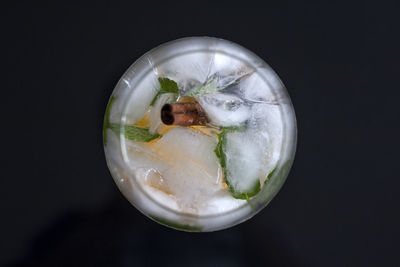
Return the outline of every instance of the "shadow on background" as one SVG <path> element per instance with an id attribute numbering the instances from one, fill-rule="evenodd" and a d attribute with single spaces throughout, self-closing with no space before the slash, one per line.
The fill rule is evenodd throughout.
<path id="1" fill-rule="evenodd" d="M 31 244 L 29 253 L 25 257 L 7 266 L 142 266 L 300 266 L 299 262 L 293 256 L 291 250 L 277 232 L 269 227 L 255 227 L 249 223 L 226 230 L 212 233 L 186 233 L 170 229 L 151 221 L 134 209 L 121 198 L 115 198 L 107 208 L 102 211 L 94 213 L 70 213 L 64 215 L 37 236 Z"/>

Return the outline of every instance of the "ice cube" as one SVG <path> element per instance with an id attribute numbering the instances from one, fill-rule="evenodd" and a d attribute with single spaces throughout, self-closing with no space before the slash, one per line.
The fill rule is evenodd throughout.
<path id="1" fill-rule="evenodd" d="M 215 94 L 207 94 L 200 98 L 199 102 L 206 114 L 212 124 L 225 127 L 232 126 L 236 126 L 240 125 L 250 118 L 251 113 L 249 107 L 238 97 L 233 95 L 217 93 Z"/>
<path id="2" fill-rule="evenodd" d="M 167 77 L 173 80 L 178 83 L 178 87 L 184 92 L 200 84 L 205 82 L 209 74 L 210 70 L 210 65 L 213 60 L 213 52 L 194 52 L 189 54 L 182 54 L 172 58 L 160 64 L 156 67 L 158 75 L 162 77 Z"/>
<path id="3" fill-rule="evenodd" d="M 203 172 L 203 178 L 211 183 L 215 183 L 218 178 L 218 160 L 213 151 L 216 145 L 217 139 L 214 135 L 214 137 L 207 136 L 191 129 L 181 127 L 177 127 L 170 130 L 159 140 L 152 145 L 151 148 L 155 153 L 166 160 L 170 164 L 181 168 L 186 165 L 194 165 Z"/>
<path id="4" fill-rule="evenodd" d="M 217 80 L 217 87 L 225 87 L 231 84 L 239 78 L 251 73 L 254 72 L 253 68 L 247 66 L 244 62 L 237 59 L 229 55 L 224 54 L 220 51 L 216 51 L 214 55 L 212 63 L 210 69 L 209 79 L 213 78 Z"/>
<path id="5" fill-rule="evenodd" d="M 268 140 L 268 142 L 262 144 L 262 147 L 264 147 L 264 154 L 268 155 L 264 170 L 268 173 L 275 167 L 279 159 L 283 141 L 283 125 L 281 113 L 279 105 L 274 105 L 259 103 L 252 104 L 251 117 L 249 121 L 249 126 L 256 131 L 260 133 L 258 136 L 260 137 L 264 135 Z"/>
<path id="6" fill-rule="evenodd" d="M 239 83 L 240 92 L 244 99 L 252 102 L 261 103 L 277 104 L 275 97 L 268 83 L 264 80 L 262 78 L 259 73 L 255 72 L 244 79 Z"/>
<path id="7" fill-rule="evenodd" d="M 162 172 L 171 167 L 168 163 L 167 163 L 158 155 L 151 150 L 147 144 L 126 139 L 122 139 L 124 143 L 122 147 L 127 149 L 122 151 L 125 161 L 130 168 L 135 170 L 139 168 L 144 168 L 151 169 L 158 172 Z"/>
<path id="8" fill-rule="evenodd" d="M 117 106 L 115 112 L 122 112 L 122 122 L 129 124 L 132 124 L 140 120 L 144 115 L 150 105 L 152 100 L 160 88 L 158 78 L 152 71 L 149 75 L 145 76 L 139 84 L 133 89 L 128 101 L 126 101 L 126 110 L 122 110 Z M 125 99 L 116 99 L 124 103 L 121 105 L 125 105 Z"/>
<path id="9" fill-rule="evenodd" d="M 262 171 L 263 164 L 265 163 L 266 157 L 263 150 L 263 145 L 258 142 L 259 138 L 257 136 L 246 131 L 247 132 L 231 132 L 226 134 L 226 145 L 224 149 L 226 157 L 226 164 L 227 178 L 234 191 L 239 193 L 251 191 L 255 184 L 259 182 Z"/>
<path id="10" fill-rule="evenodd" d="M 220 51 L 216 51 L 213 58 L 212 64 L 210 70 L 210 75 L 213 75 L 214 73 L 218 73 L 223 76 L 229 76 L 235 74 L 239 75 L 245 73 L 243 72 L 249 71 L 249 67 L 245 65 L 246 64 L 242 61 L 237 59 Z"/>
<path id="11" fill-rule="evenodd" d="M 210 137 L 188 128 L 177 127 L 170 130 L 160 139 L 148 146 L 149 148 L 171 167 L 160 172 L 166 186 L 175 198 L 179 206 L 187 212 L 196 213 L 206 210 L 208 201 L 216 192 L 222 188 L 222 171 L 219 165 L 218 160 L 214 152 L 217 140 L 217 137 Z"/>

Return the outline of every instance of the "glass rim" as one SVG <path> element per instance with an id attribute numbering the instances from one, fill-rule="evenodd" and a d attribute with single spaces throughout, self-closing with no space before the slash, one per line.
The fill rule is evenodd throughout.
<path id="1" fill-rule="evenodd" d="M 292 112 L 294 120 L 294 129 L 293 133 L 288 133 L 286 128 L 288 121 L 284 111 L 282 105 L 278 105 L 283 127 L 283 140 L 279 151 L 279 159 L 276 165 L 281 167 L 288 161 L 282 162 L 282 154 L 288 154 L 289 167 L 286 174 L 278 180 L 278 186 L 267 198 L 264 195 L 268 188 L 270 182 L 265 183 L 259 192 L 244 203 L 233 209 L 219 213 L 215 213 L 202 215 L 190 214 L 178 211 L 162 203 L 150 195 L 137 180 L 136 175 L 130 174 L 131 179 L 134 184 L 135 189 L 137 189 L 150 201 L 162 209 L 179 217 L 198 220 L 218 218 L 237 213 L 241 214 L 232 225 L 234 225 L 251 217 L 263 209 L 275 196 L 283 185 L 287 177 L 294 158 L 297 142 L 297 125 L 295 116 L 293 106 L 286 88 L 275 71 L 261 58 L 251 51 L 240 45 L 223 39 L 211 37 L 185 37 L 161 44 L 150 50 L 133 62 L 120 78 L 114 88 L 113 93 L 118 87 L 127 77 L 132 76 L 132 71 L 140 62 L 149 61 L 150 64 L 146 64 L 144 69 L 140 70 L 140 76 L 131 86 L 135 84 L 140 84 L 149 73 L 154 71 L 154 66 L 162 64 L 173 58 L 188 54 L 201 52 L 210 53 L 222 53 L 226 55 L 242 62 L 247 66 L 255 69 L 264 82 L 270 87 L 274 96 L 277 97 L 277 92 L 284 93 L 285 97 L 289 99 L 289 110 Z M 201 41 L 205 39 L 214 41 L 217 43 L 221 43 L 232 45 L 254 58 L 263 65 L 261 67 L 257 66 L 242 57 L 236 55 L 225 50 L 213 50 L 211 46 L 203 45 L 203 48 L 190 49 L 187 51 L 177 51 L 161 57 L 158 61 L 153 61 L 152 53 L 163 49 L 169 46 L 197 40 Z M 127 104 L 135 89 L 131 89 L 124 100 L 122 107 L 121 121 L 126 117 L 127 111 Z M 275 88 L 265 77 L 267 73 L 273 75 L 279 82 L 281 88 Z M 120 190 L 133 206 L 142 212 L 146 216 L 151 218 L 146 210 L 132 201 L 125 194 L 122 189 Z M 291 145 L 284 145 L 288 135 L 292 135 Z M 278 176 L 275 171 L 268 181 L 273 181 Z M 124 145 L 124 141 L 120 141 L 121 151 L 126 150 L 126 146 Z M 126 160 L 123 156 L 124 164 L 128 164 Z M 135 72 L 135 77 L 139 74 Z M 251 206 L 255 204 L 257 208 Z M 244 213 L 240 212 L 247 209 Z M 118 189 L 120 186 L 117 182 Z"/>

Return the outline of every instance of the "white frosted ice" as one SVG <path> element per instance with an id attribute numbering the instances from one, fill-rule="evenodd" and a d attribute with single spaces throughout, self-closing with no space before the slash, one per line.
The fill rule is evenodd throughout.
<path id="1" fill-rule="evenodd" d="M 238 199 L 234 199 L 231 195 L 231 194 L 226 191 L 228 190 L 221 190 L 208 199 L 208 205 L 207 209 L 209 214 L 221 214 L 221 213 L 233 210 L 241 206 L 245 203 L 245 200 Z"/>
<path id="2" fill-rule="evenodd" d="M 122 170 L 125 172 L 130 172 L 130 171 L 127 167 L 123 159 L 121 152 L 121 148 L 119 140 L 119 136 L 118 138 L 111 129 L 107 129 L 107 144 L 104 148 L 107 156 L 109 168 L 113 171 Z"/>
<path id="3" fill-rule="evenodd" d="M 255 72 L 247 77 L 241 81 L 239 85 L 240 91 L 244 99 L 254 102 L 263 103 L 268 103 L 272 104 L 277 103 L 270 86 L 263 80 L 259 73 Z"/>
<path id="4" fill-rule="evenodd" d="M 262 142 L 266 143 L 266 140 L 262 137 L 247 132 L 237 132 L 227 133 L 226 138 L 226 145 L 225 149 L 226 161 L 226 166 L 229 183 L 233 187 L 235 191 L 240 193 L 249 192 L 260 179 L 263 174 L 263 168 L 267 158 Z"/>
<path id="5" fill-rule="evenodd" d="M 215 53 L 213 59 L 212 65 L 210 69 L 210 75 L 217 73 L 222 76 L 228 78 L 234 76 L 238 77 L 244 75 L 244 74 L 252 72 L 253 70 L 247 66 L 241 61 L 231 56 L 227 55 L 223 53 Z"/>
<path id="6" fill-rule="evenodd" d="M 214 94 L 207 94 L 200 98 L 199 101 L 211 123 L 215 125 L 224 127 L 231 126 L 237 126 L 243 123 L 250 118 L 251 115 L 250 110 L 240 98 L 233 95 L 218 93 Z"/>
<path id="7" fill-rule="evenodd" d="M 150 148 L 143 143 L 133 141 L 124 139 L 124 142 L 127 149 L 126 153 L 127 157 L 126 161 L 127 161 L 131 169 L 136 170 L 139 168 L 145 168 L 155 170 L 159 172 L 162 172 L 170 168 L 170 165 L 164 161 L 162 157 L 153 152 Z"/>
<path id="8" fill-rule="evenodd" d="M 189 171 L 195 173 L 198 171 L 202 175 L 200 179 L 211 184 L 218 184 L 218 159 L 213 151 L 216 145 L 217 139 L 216 137 L 210 137 L 187 128 L 178 127 L 170 130 L 159 140 L 152 146 L 152 150 L 159 155 L 164 158 L 167 162 L 180 168 L 183 166 L 190 166 L 195 168 Z"/>
<path id="9" fill-rule="evenodd" d="M 252 113 L 251 118 L 249 123 L 253 129 L 259 132 L 259 136 L 267 136 L 269 142 L 261 144 L 264 148 L 267 156 L 267 160 L 264 171 L 268 174 L 276 165 L 278 161 L 280 156 L 283 139 L 283 125 L 281 113 L 278 105 L 264 104 L 252 104 Z"/>
<path id="10" fill-rule="evenodd" d="M 207 136 L 199 132 L 186 128 L 177 127 L 170 130 L 160 139 L 151 145 L 145 145 L 135 142 L 129 141 L 129 162 L 135 161 L 130 166 L 136 170 L 135 173 L 137 179 L 145 190 L 160 202 L 173 208 L 177 208 L 183 212 L 195 214 L 212 214 L 233 208 L 227 200 L 232 198 L 227 190 L 223 190 L 222 185 L 222 171 L 214 152 L 217 140 L 215 136 Z M 243 201 L 232 200 L 236 206 L 243 204 Z"/>
<path id="11" fill-rule="evenodd" d="M 210 72 L 210 67 L 213 61 L 213 54 L 204 52 L 194 52 L 194 53 L 179 55 L 161 64 L 156 67 L 159 76 L 167 77 L 177 82 L 179 87 L 182 91 L 186 91 L 191 88 L 200 83 L 204 83 L 206 79 Z"/>
<path id="12" fill-rule="evenodd" d="M 126 104 L 126 108 L 125 113 L 122 119 L 125 123 L 132 124 L 140 120 L 143 116 L 147 110 L 152 100 L 160 88 L 157 76 L 153 73 L 150 73 L 150 75 L 145 76 L 139 84 L 134 89 Z M 116 99 L 119 101 L 124 101 L 124 99 Z M 113 112 L 111 116 L 111 122 L 113 119 Z M 116 108 L 115 112 L 118 112 L 118 108 Z"/>

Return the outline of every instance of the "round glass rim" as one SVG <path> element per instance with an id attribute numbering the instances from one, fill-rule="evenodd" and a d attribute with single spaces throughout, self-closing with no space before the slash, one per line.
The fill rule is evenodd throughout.
<path id="1" fill-rule="evenodd" d="M 149 200 L 162 209 L 177 216 L 189 219 L 209 219 L 226 216 L 231 214 L 238 213 L 247 208 L 248 212 L 242 214 L 241 219 L 243 219 L 231 224 L 234 225 L 249 219 L 249 215 L 253 216 L 266 207 L 280 190 L 286 180 L 291 168 L 296 151 L 297 141 L 297 122 L 293 106 L 286 88 L 275 71 L 261 58 L 251 51 L 244 47 L 236 43 L 224 39 L 212 37 L 187 37 L 174 40 L 163 43 L 153 48 L 141 56 L 131 64 L 118 81 L 113 90 L 117 89 L 120 83 L 124 81 L 126 77 L 132 76 L 132 70 L 141 62 L 148 60 L 150 64 L 145 65 L 147 69 L 140 70 L 139 79 L 134 83 L 139 85 L 149 72 L 154 72 L 155 66 L 159 65 L 173 58 L 187 54 L 202 52 L 221 53 L 240 61 L 252 68 L 257 70 L 257 72 L 265 83 L 269 85 L 274 96 L 276 97 L 276 92 L 278 89 L 271 85 L 265 76 L 267 72 L 271 74 L 279 81 L 280 86 L 279 90 L 289 99 L 289 103 L 290 109 L 293 114 L 293 122 L 292 145 L 286 146 L 284 145 L 288 135 L 286 129 L 287 120 L 283 119 L 286 117 L 280 105 L 279 110 L 283 123 L 283 140 L 280 149 L 280 155 L 284 152 L 289 153 L 289 165 L 286 174 L 280 179 L 277 187 L 267 198 L 263 198 L 263 191 L 266 191 L 269 183 L 268 181 L 257 194 L 245 203 L 231 210 L 213 214 L 199 215 L 191 214 L 177 211 L 161 203 L 152 197 L 142 186 L 137 180 L 136 175 L 131 175 L 135 179 L 131 179 L 137 189 Z M 212 49 L 212 45 L 201 49 L 192 49 L 188 51 L 175 52 L 163 57 L 155 62 L 152 59 L 151 54 L 168 46 L 195 40 L 201 41 L 207 39 L 216 43 L 223 43 L 235 46 L 238 49 L 242 50 L 262 64 L 263 71 L 259 71 L 260 68 L 243 58 L 222 50 Z M 123 109 L 121 116 L 121 122 L 126 115 L 127 103 L 135 89 L 131 89 L 125 99 L 122 105 Z M 154 220 L 151 216 L 138 205 L 127 198 L 132 205 L 142 213 L 148 217 Z M 256 209 L 250 207 L 250 201 L 256 203 L 260 203 Z M 282 157 L 280 156 L 276 165 L 282 167 Z M 125 150 L 124 141 L 120 141 L 121 151 Z M 271 182 L 277 175 L 276 171 L 269 179 Z M 127 163 L 123 152 L 122 153 L 125 165 Z M 122 190 L 121 191 L 126 197 Z"/>

